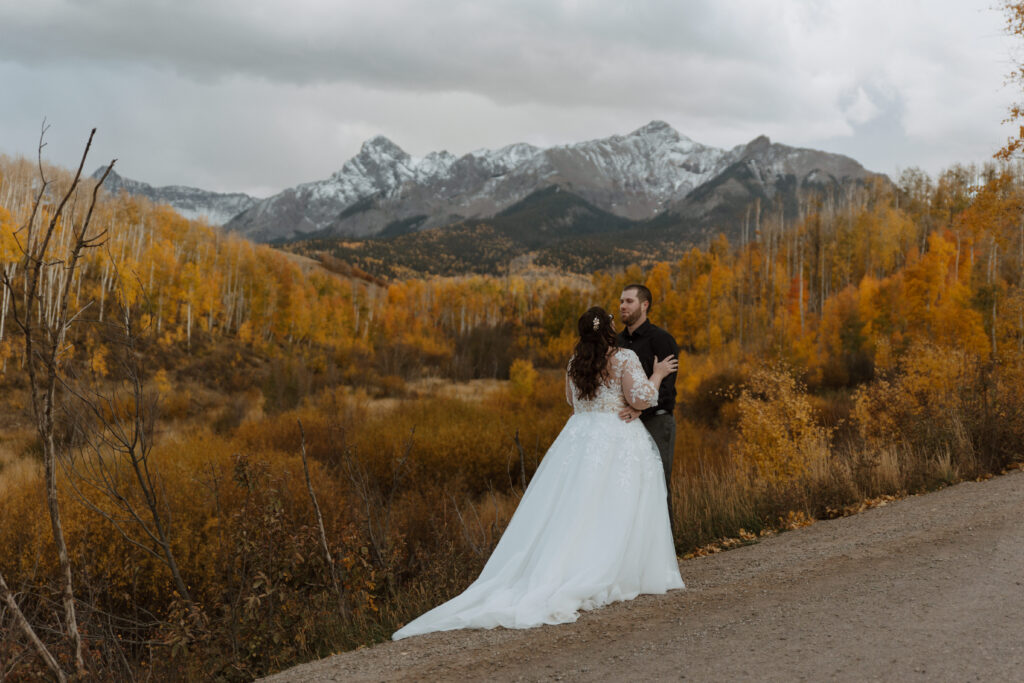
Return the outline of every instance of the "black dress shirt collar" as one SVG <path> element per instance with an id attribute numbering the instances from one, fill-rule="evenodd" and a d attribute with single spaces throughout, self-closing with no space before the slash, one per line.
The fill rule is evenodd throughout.
<path id="1" fill-rule="evenodd" d="M 625 338 L 629 339 L 646 336 L 654 325 L 651 324 L 649 319 L 645 319 L 643 323 L 631 334 L 628 327 L 624 327 L 623 332 Z"/>

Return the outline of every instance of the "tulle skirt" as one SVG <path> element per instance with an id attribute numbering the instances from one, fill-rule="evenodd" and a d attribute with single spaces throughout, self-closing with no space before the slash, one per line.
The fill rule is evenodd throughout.
<path id="1" fill-rule="evenodd" d="M 545 455 L 507 528 L 477 580 L 460 595 L 418 617 L 391 636 L 396 640 L 428 632 L 469 628 L 525 628 L 576 621 L 580 612 L 618 601 L 631 599 L 642 593 L 657 594 L 683 587 L 669 524 L 663 468 L 654 442 L 640 421 L 626 423 L 610 412 L 574 413 Z"/>

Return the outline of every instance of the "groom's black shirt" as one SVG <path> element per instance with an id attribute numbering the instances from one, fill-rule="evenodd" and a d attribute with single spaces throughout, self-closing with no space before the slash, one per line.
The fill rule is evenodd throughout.
<path id="1" fill-rule="evenodd" d="M 648 319 L 636 329 L 631 335 L 626 327 L 616 336 L 619 347 L 633 350 L 637 355 L 648 378 L 652 374 L 655 355 L 660 360 L 672 355 L 678 357 L 679 349 L 675 339 L 666 331 L 654 325 Z M 665 410 L 669 415 L 673 414 L 676 394 L 675 383 L 677 373 L 673 373 L 661 381 L 658 404 L 643 411 L 642 417 L 648 417 Z"/>

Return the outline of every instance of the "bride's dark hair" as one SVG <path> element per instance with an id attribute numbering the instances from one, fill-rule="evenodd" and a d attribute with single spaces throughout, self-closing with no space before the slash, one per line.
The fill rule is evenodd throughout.
<path id="1" fill-rule="evenodd" d="M 616 348 L 616 336 L 610 315 L 601 307 L 595 306 L 587 310 L 578 320 L 578 330 L 579 338 L 575 346 L 568 371 L 569 377 L 579 392 L 580 398 L 587 400 L 595 398 L 599 387 L 605 374 L 609 349 Z"/>

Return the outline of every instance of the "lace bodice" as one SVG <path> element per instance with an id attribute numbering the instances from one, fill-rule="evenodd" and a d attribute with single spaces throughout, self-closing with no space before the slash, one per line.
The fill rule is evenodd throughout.
<path id="1" fill-rule="evenodd" d="M 595 398 L 587 400 L 579 398 L 579 392 L 567 374 L 566 381 L 566 400 L 573 407 L 575 413 L 586 412 L 604 412 L 617 413 L 628 405 L 641 410 L 657 403 L 658 399 L 658 390 L 645 373 L 634 351 L 627 349 L 617 349 L 608 361 L 608 379 L 599 388 Z"/>

